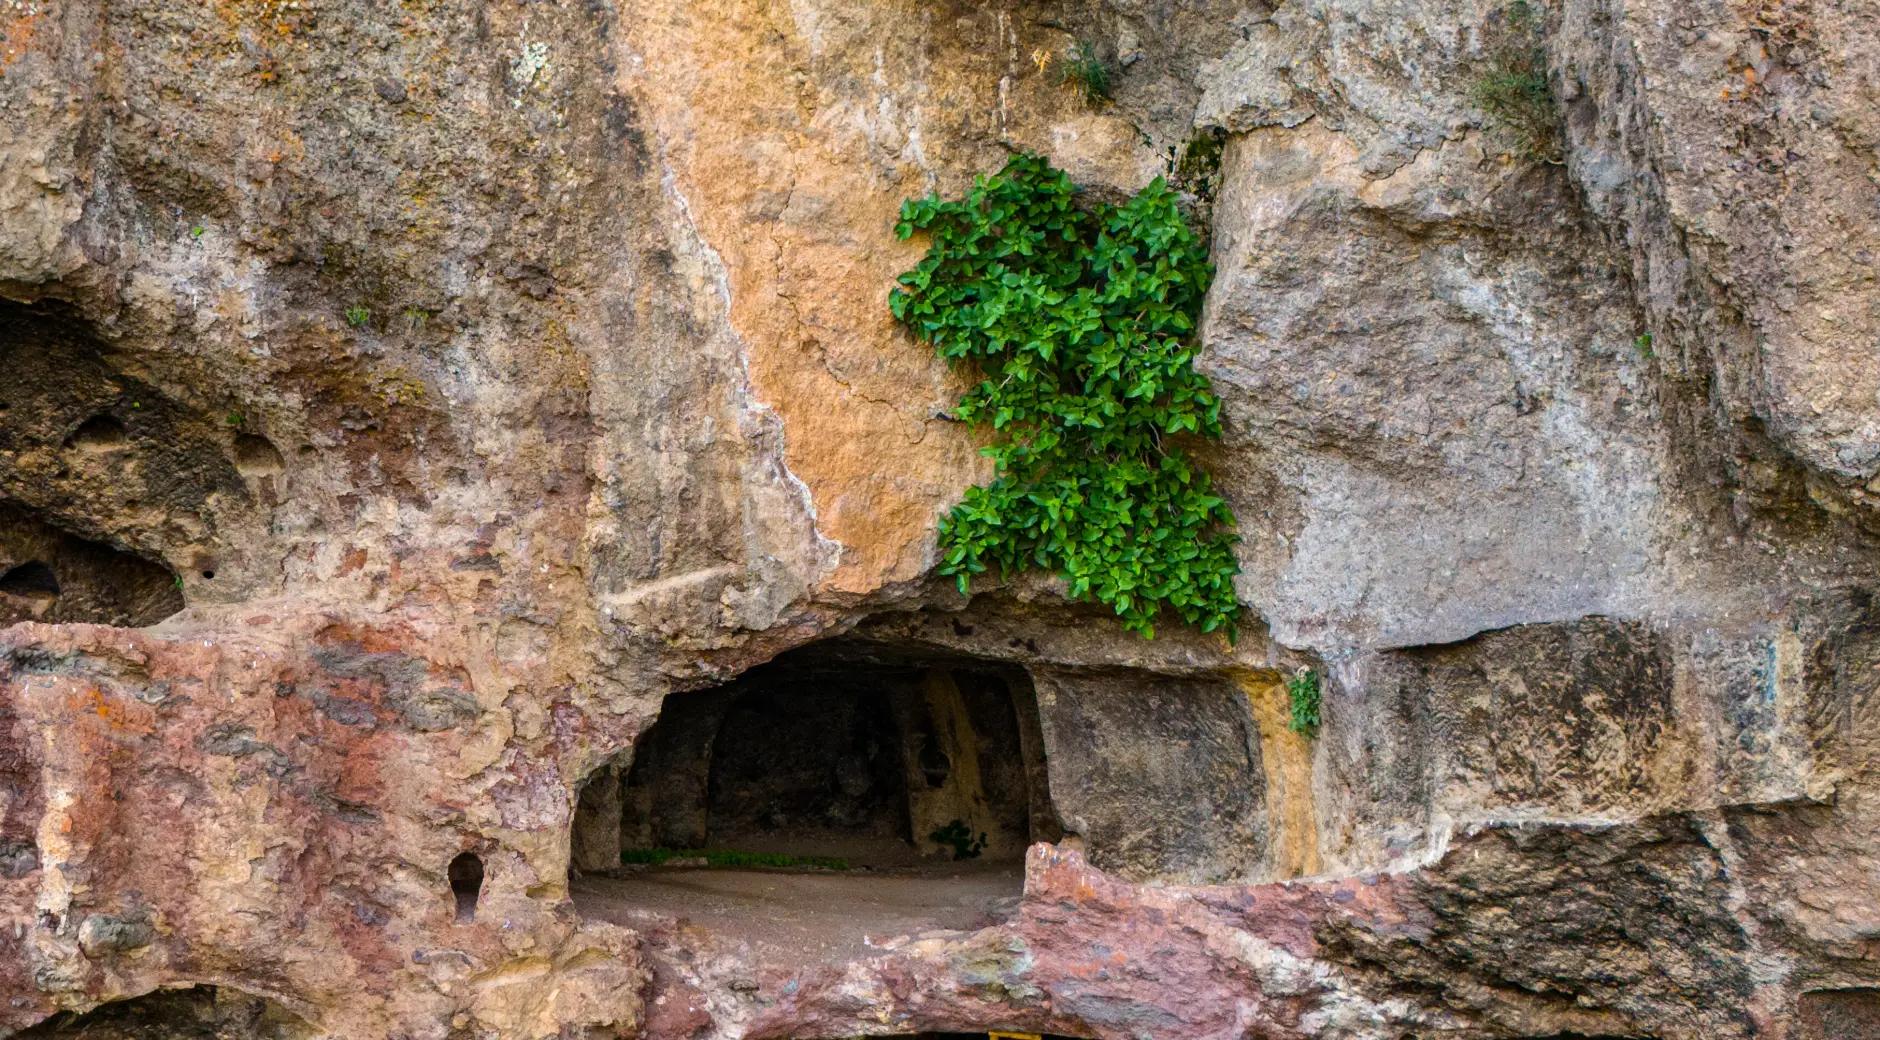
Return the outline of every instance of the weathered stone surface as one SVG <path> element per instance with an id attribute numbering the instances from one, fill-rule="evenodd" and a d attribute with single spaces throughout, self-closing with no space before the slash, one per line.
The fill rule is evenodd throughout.
<path id="1" fill-rule="evenodd" d="M 1869 1040 L 1880 1035 L 1880 991 L 1869 989 L 1821 990 L 1804 993 L 1800 1004 L 1801 1036 L 1806 1040 L 1821 1038 L 1847 1038 L 1851 1040 Z"/>
<path id="2" fill-rule="evenodd" d="M 1531 28 L 1561 127 L 1559 163 L 1513 154 L 1472 94 L 1516 29 L 1509 4 L 1402 0 L 992 5 L 831 0 L 530 4 L 0 2 L 0 624 L 0 1034 L 184 1036 L 777 1038 L 1010 1028 L 1094 1038 L 1842 1038 L 1868 1026 L 1879 961 L 1880 651 L 1872 595 L 1880 447 L 1880 291 L 1873 279 L 1880 28 L 1860 0 L 1533 0 Z M 891 324 L 883 294 L 920 248 L 889 233 L 903 196 L 958 190 L 1013 149 L 1039 149 L 1100 195 L 1131 191 L 1219 130 L 1221 169 L 1190 181 L 1218 263 L 1198 353 L 1222 397 L 1227 439 L 1203 450 L 1240 515 L 1247 619 L 1238 645 L 1173 630 L 1146 644 L 1032 577 L 967 598 L 931 579 L 934 517 L 986 471 L 975 434 L 943 414 L 965 382 Z M 1018 729 L 1031 832 L 1059 816 L 1075 841 L 1033 847 L 1018 908 L 983 930 L 872 938 L 867 958 L 785 969 L 671 919 L 632 928 L 582 918 L 567 897 L 570 866 L 606 867 L 612 842 L 572 847 L 582 782 L 627 760 L 669 697 L 694 698 L 790 648 L 849 629 L 896 652 L 959 655 L 1032 677 L 1038 716 Z M 1283 678 L 1306 665 L 1324 674 L 1324 726 L 1311 738 L 1287 730 Z M 1089 107 L 1061 79 L 1080 43 L 1111 63 L 1114 103 Z M 484 869 L 473 912 L 459 914 L 448 865 L 469 853 Z"/>
<path id="3" fill-rule="evenodd" d="M 1256 519 L 1243 587 L 1284 641 L 1336 646 L 1448 642 L 1485 629 L 1634 607 L 1651 582 L 1653 522 L 1663 510 L 1658 424 L 1619 271 L 1578 217 L 1572 186 L 1555 169 L 1498 163 L 1477 136 L 1434 145 L 1387 176 L 1367 176 L 1359 143 L 1316 122 L 1291 129 L 1258 129 L 1229 143 L 1217 212 L 1219 273 L 1210 307 L 1207 368 L 1222 386 L 1232 425 L 1229 471 L 1250 494 L 1238 511 Z"/>
<path id="4" fill-rule="evenodd" d="M 520 1035 L 552 1035 L 562 1022 L 631 1023 L 638 1018 L 636 956 L 619 934 L 580 926 L 528 892 L 566 882 L 566 834 L 540 825 L 544 815 L 565 820 L 568 806 L 524 772 L 491 771 L 516 720 L 506 711 L 477 716 L 475 733 L 399 726 L 393 686 L 369 679 L 370 645 L 388 641 L 439 656 L 405 658 L 432 682 L 448 688 L 455 644 L 261 614 L 211 640 L 82 627 L 17 625 L 7 668 L 16 770 L 31 772 L 11 791 L 45 800 L 28 834 L 37 842 L 38 869 L 4 881 L 11 935 L 21 939 L 5 959 L 15 1025 L 54 998 L 87 1005 L 182 979 L 235 976 L 288 996 L 337 1035 L 375 1035 L 392 1014 L 446 1021 L 460 1010 Z M 479 849 L 488 868 L 477 924 L 458 922 L 444 868 L 467 843 Z M 473 1007 L 421 998 L 401 1013 L 385 1005 L 447 980 L 479 976 Z M 380 725 L 333 718 L 314 694 L 339 689 Z M 492 846 L 481 834 L 533 832 L 541 840 Z M 472 656 L 465 666 L 491 680 L 501 669 Z M 31 803 L 8 808 L 8 829 L 29 810 Z"/>
<path id="5" fill-rule="evenodd" d="M 1719 2 L 1619 4 L 1574 1 L 1560 5 L 1553 61 L 1574 142 L 1567 161 L 1591 208 L 1627 249 L 1640 306 L 1659 336 L 1669 376 L 1707 387 L 1716 421 L 1747 441 L 1746 455 L 1763 439 L 1784 464 L 1801 466 L 1815 494 L 1831 496 L 1864 515 L 1873 506 L 1866 486 L 1880 471 L 1880 368 L 1870 351 L 1844 349 L 1880 333 L 1873 269 L 1877 240 L 1873 213 L 1875 59 L 1880 56 L 1880 31 L 1857 3 L 1745 6 Z"/>
<path id="6" fill-rule="evenodd" d="M 1067 832 L 1083 837 L 1097 866 L 1130 879 L 1165 878 L 1202 883 L 1244 877 L 1265 861 L 1267 831 L 1260 740 L 1245 693 L 1232 682 L 1050 671 L 1035 675 L 1052 797 Z"/>
<path id="7" fill-rule="evenodd" d="M 37 520 L 23 509 L 0 506 L 0 619 L 98 623 L 135 626 L 155 624 L 184 609 L 179 578 L 160 565 L 104 544 L 81 538 Z"/>

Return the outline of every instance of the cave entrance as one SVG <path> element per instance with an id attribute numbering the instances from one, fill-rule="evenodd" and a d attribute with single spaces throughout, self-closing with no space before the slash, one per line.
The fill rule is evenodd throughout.
<path id="1" fill-rule="evenodd" d="M 1030 681 L 1022 670 L 971 658 L 925 654 L 859 641 L 833 640 L 792 651 L 717 688 L 667 696 L 658 721 L 641 736 L 628 763 L 606 765 L 583 786 L 570 847 L 577 905 L 608 918 L 643 913 L 719 920 L 747 939 L 832 948 L 863 939 L 939 927 L 973 927 L 1022 890 L 1022 860 L 1029 843 L 1062 837 L 1048 794 L 1037 709 Z"/>
<path id="2" fill-rule="evenodd" d="M 178 577 L 164 565 L 114 547 L 78 537 L 37 518 L 33 512 L 8 501 L 0 501 L 0 626 L 28 620 L 56 623 L 80 622 L 135 627 L 151 626 L 184 609 Z"/>
<path id="3" fill-rule="evenodd" d="M 17 1035 L 18 1040 L 307 1040 L 316 1033 L 305 1021 L 271 1001 L 233 989 L 211 986 L 197 986 L 183 989 L 159 990 L 137 997 L 108 1002 L 86 1013 L 60 1013 Z"/>

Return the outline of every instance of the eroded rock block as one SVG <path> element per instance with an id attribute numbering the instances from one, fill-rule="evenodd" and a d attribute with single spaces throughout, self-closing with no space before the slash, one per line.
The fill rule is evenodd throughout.
<path id="1" fill-rule="evenodd" d="M 1671 657 L 1661 638 L 1643 625 L 1591 617 L 1571 624 L 1526 626 L 1490 633 L 1457 645 L 1405 651 L 1400 655 L 1419 738 L 1441 764 L 1433 776 L 1433 796 L 1453 811 L 1538 810 L 1565 814 L 1662 803 L 1685 788 L 1692 749 L 1682 747 Z"/>
<path id="2" fill-rule="evenodd" d="M 1083 837 L 1094 864 L 1125 877 L 1213 881 L 1235 878 L 1253 871 L 1266 854 L 1265 785 L 1259 737 L 1245 693 L 1234 682 L 1218 679 L 1053 671 L 1034 672 L 1052 793 L 1066 831 Z"/>

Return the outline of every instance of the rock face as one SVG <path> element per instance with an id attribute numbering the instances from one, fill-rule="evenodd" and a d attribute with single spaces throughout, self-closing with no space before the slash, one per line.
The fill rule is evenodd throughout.
<path id="1" fill-rule="evenodd" d="M 1017 1030 L 1083 1038 L 1850 1038 L 1880 1036 L 1880 283 L 1880 23 L 1865 0 L 1334 0 L 1042 3 L 702 0 L 580 4 L 13 0 L 0 4 L 0 790 L 0 1036 L 730 1039 Z M 934 518 L 987 470 L 974 431 L 946 417 L 964 381 L 891 323 L 884 294 L 921 248 L 890 234 L 901 198 L 960 189 L 1016 149 L 1040 151 L 1106 198 L 1169 172 L 1210 228 L 1217 271 L 1199 340 L 1228 434 L 1202 451 L 1241 519 L 1243 634 L 1237 645 L 1174 630 L 1146 643 L 1031 577 L 966 598 L 933 577 Z M 872 784 L 901 782 L 924 825 L 952 815 L 1025 856 L 1023 894 L 982 927 L 868 937 L 865 957 L 785 964 L 680 920 L 619 923 L 577 909 L 569 872 L 612 867 L 635 762 L 711 791 L 715 733 L 637 747 L 669 702 L 721 698 L 776 657 L 836 637 L 883 657 L 1005 677 L 1005 701 L 945 679 L 903 688 L 882 747 L 823 740 L 869 771 L 742 741 L 745 788 L 785 768 L 875 808 Z M 1547 149 L 1526 148 L 1483 108 L 1483 79 L 1514 60 L 1544 79 Z M 1323 726 L 1310 737 L 1287 728 L 1284 678 L 1304 667 L 1324 676 Z M 1083 43 L 1110 67 L 1114 101 L 1093 109 L 1062 78 Z"/>

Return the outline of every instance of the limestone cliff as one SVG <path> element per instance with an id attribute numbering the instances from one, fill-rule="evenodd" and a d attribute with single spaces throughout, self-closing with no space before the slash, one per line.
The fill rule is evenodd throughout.
<path id="1" fill-rule="evenodd" d="M 807 1039 L 1010 1030 L 1103 1040 L 1880 1037 L 1880 975 L 1880 20 L 1867 0 L 1039 0 L 498 0 L 0 0 L 0 1036 Z M 1211 236 L 1215 268 L 1197 361 L 1223 397 L 1226 438 L 1205 456 L 1241 520 L 1240 641 L 1172 631 L 1145 642 L 1036 575 L 963 595 L 934 574 L 935 519 L 987 471 L 975 430 L 948 417 L 964 381 L 892 322 L 885 296 L 921 248 L 891 234 L 902 198 L 962 188 L 1018 150 L 1042 153 L 1104 199 L 1173 175 Z M 987 915 L 890 926 L 815 955 L 582 886 L 618 868 L 622 847 L 787 826 L 789 794 L 822 786 L 818 823 L 904 837 L 925 864 L 948 848 L 928 827 L 956 818 L 1023 881 Z M 1484 108 L 1483 78 L 1515 59 L 1545 82 L 1538 148 Z M 1323 726 L 1309 737 L 1286 726 L 1284 680 L 1304 667 L 1324 676 Z M 1113 98 L 1095 106 L 1063 79 L 1076 60 L 1103 62 Z"/>

